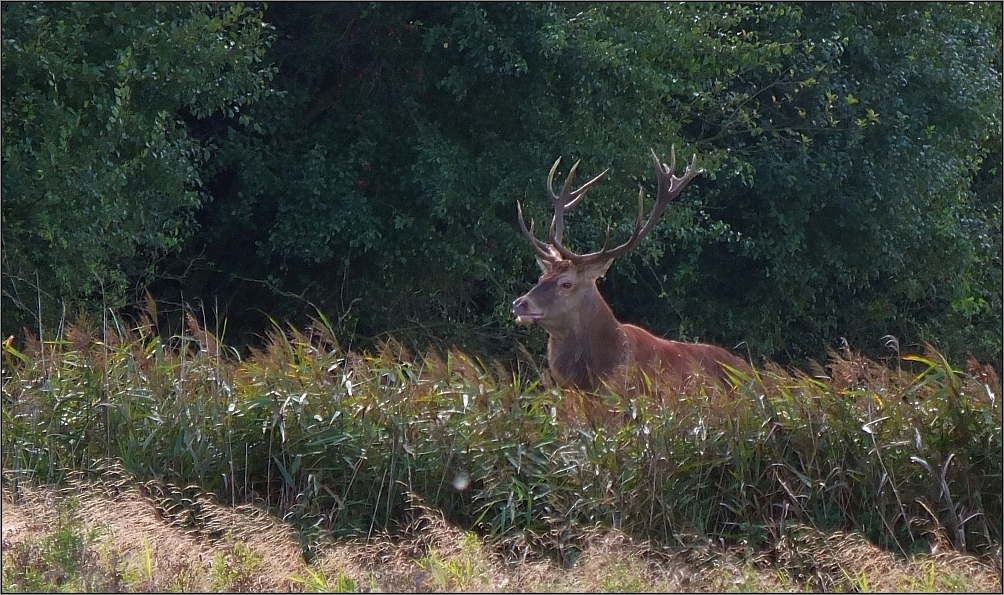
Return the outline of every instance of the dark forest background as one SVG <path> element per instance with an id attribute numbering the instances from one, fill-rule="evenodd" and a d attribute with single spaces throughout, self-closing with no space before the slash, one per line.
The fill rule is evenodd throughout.
<path id="1" fill-rule="evenodd" d="M 575 250 L 598 249 L 607 228 L 621 242 L 633 223 L 638 185 L 653 190 L 649 147 L 667 159 L 672 145 L 684 160 L 695 152 L 706 173 L 688 188 L 644 243 L 615 264 L 600 287 L 618 316 L 670 337 L 715 342 L 746 356 L 790 363 L 822 358 L 845 342 L 872 355 L 889 355 L 893 336 L 904 353 L 927 341 L 958 362 L 969 354 L 1000 366 L 1002 351 L 1002 9 L 1000 3 L 373 3 L 200 4 L 196 3 L 4 3 L 2 7 L 2 328 L 4 335 L 57 333 L 63 323 L 158 305 L 163 333 L 177 332 L 183 307 L 195 308 L 229 345 L 254 346 L 275 321 L 301 326 L 325 316 L 347 348 L 364 348 L 391 337 L 417 349 L 455 346 L 487 358 L 512 359 L 522 345 L 539 354 L 544 331 L 515 329 L 508 307 L 538 276 L 533 254 L 515 225 L 517 199 L 540 226 L 549 219 L 542 181 L 555 158 L 563 156 L 560 178 L 581 158 L 580 180 L 609 167 L 611 173 L 569 219 L 566 239 Z"/>

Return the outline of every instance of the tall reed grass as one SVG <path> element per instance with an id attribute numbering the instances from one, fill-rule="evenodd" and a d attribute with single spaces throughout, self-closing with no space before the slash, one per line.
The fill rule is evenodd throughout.
<path id="1" fill-rule="evenodd" d="M 305 533 L 363 536 L 408 524 L 412 498 L 443 511 L 450 520 L 510 544 L 574 556 L 585 533 L 608 526 L 668 546 L 692 536 L 775 554 L 803 528 L 860 533 L 883 547 L 905 554 L 923 551 L 939 540 L 976 553 L 1000 546 L 1002 535 L 1002 421 L 999 378 L 990 367 L 972 363 L 968 372 L 957 370 L 932 349 L 883 365 L 843 351 L 809 374 L 766 366 L 729 393 L 704 388 L 660 398 L 580 394 L 543 385 L 538 370 L 487 365 L 458 351 L 415 357 L 391 342 L 372 354 L 345 353 L 322 317 L 307 331 L 274 327 L 263 348 L 242 359 L 189 314 L 185 332 L 162 340 L 149 315 L 131 328 L 115 317 L 106 326 L 74 324 L 59 339 L 3 344 L 2 480 L 13 489 L 20 483 L 57 483 L 80 471 L 98 474 L 112 462 L 138 478 L 181 486 L 175 499 L 182 510 L 199 506 L 185 491 L 211 491 L 220 502 L 257 504 L 278 513 Z"/>

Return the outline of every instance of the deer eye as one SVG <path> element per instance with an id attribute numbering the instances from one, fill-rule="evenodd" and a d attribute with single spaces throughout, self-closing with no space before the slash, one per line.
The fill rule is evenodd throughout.
<path id="1" fill-rule="evenodd" d="M 573 285 L 571 281 L 566 281 L 561 283 L 561 287 L 565 289 L 571 289 Z"/>

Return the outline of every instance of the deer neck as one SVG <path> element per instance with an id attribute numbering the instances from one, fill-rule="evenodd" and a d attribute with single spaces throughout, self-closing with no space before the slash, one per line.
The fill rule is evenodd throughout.
<path id="1" fill-rule="evenodd" d="M 606 376 L 623 361 L 626 348 L 625 334 L 609 307 L 595 287 L 593 293 L 572 316 L 567 327 L 549 330 L 549 364 L 553 373 L 561 384 L 585 388 L 595 388 L 599 379 Z"/>

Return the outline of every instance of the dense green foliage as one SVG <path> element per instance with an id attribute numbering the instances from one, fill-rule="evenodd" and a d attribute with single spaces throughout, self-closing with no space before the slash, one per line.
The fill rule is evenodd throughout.
<path id="1" fill-rule="evenodd" d="M 808 137 L 796 145 L 763 152 L 751 159 L 757 175 L 740 208 L 754 242 L 748 267 L 737 268 L 737 277 L 748 290 L 740 308 L 760 330 L 755 340 L 767 342 L 767 352 L 812 353 L 820 337 L 847 336 L 853 343 L 875 346 L 882 331 L 913 341 L 923 339 L 936 342 L 957 356 L 969 351 L 997 359 L 1001 352 L 1001 256 L 1000 182 L 1001 148 L 1000 9 L 995 6 L 981 25 L 971 7 L 941 5 L 819 4 L 805 6 L 806 37 L 838 40 L 835 59 L 825 60 L 798 77 L 812 83 L 808 96 L 766 111 L 768 128 L 790 127 Z M 978 176 L 995 177 L 994 188 L 980 188 L 974 179 Z"/>
<path id="2" fill-rule="evenodd" d="M 233 117 L 265 92 L 274 69 L 263 62 L 269 33 L 260 12 L 237 5 L 183 3 L 5 3 L 3 7 L 2 90 L 3 161 L 3 302 L 5 331 L 18 330 L 22 323 L 34 329 L 55 328 L 66 306 L 121 307 L 131 299 L 130 288 L 151 280 L 155 263 L 191 234 L 193 211 L 199 206 L 209 147 L 190 134 L 185 119 L 202 119 L 221 111 Z"/>
<path id="3" fill-rule="evenodd" d="M 742 381 L 734 395 L 715 390 L 662 395 L 663 399 L 602 397 L 546 388 L 500 369 L 492 370 L 459 352 L 415 360 L 389 345 L 376 357 L 334 350 L 332 329 L 319 323 L 308 333 L 273 331 L 264 350 L 239 361 L 191 316 L 175 349 L 160 339 L 148 316 L 137 329 L 70 327 L 63 341 L 4 348 L 2 463 L 7 485 L 60 482 L 71 470 L 100 473 L 110 460 L 140 481 L 157 480 L 184 487 L 175 506 L 197 513 L 198 499 L 184 490 L 213 491 L 219 502 L 263 504 L 304 531 L 363 536 L 404 523 L 412 496 L 443 512 L 454 522 L 493 537 L 570 556 L 591 528 L 609 527 L 668 546 L 687 534 L 770 553 L 807 526 L 817 531 L 854 531 L 899 554 L 926 551 L 928 532 L 939 532 L 958 548 L 987 553 L 1002 542 L 1002 425 L 999 381 L 989 367 L 955 371 L 938 353 L 905 357 L 900 371 L 849 353 L 833 355 L 828 370 L 793 377 L 774 369 Z"/>
<path id="4" fill-rule="evenodd" d="M 578 249 L 596 248 L 610 225 L 614 241 L 628 233 L 638 183 L 652 189 L 648 147 L 667 158 L 673 144 L 685 158 L 695 152 L 707 173 L 681 197 L 648 240 L 614 266 L 602 288 L 618 316 L 674 337 L 715 341 L 743 353 L 787 362 L 822 357 L 841 339 L 875 354 L 891 334 L 904 346 L 929 341 L 958 362 L 968 353 L 999 364 L 1002 351 L 1001 172 L 1001 9 L 994 4 L 824 3 L 750 5 L 745 3 L 323 4 L 275 3 L 260 13 L 239 6 L 19 5 L 4 12 L 4 305 L 34 313 L 36 293 L 70 302 L 93 296 L 96 287 L 143 287 L 155 265 L 154 295 L 170 303 L 199 300 L 212 306 L 231 333 L 263 334 L 269 316 L 301 323 L 320 310 L 333 321 L 343 345 L 390 335 L 412 345 L 457 345 L 481 354 L 511 358 L 522 341 L 538 351 L 544 334 L 516 332 L 507 308 L 535 276 L 532 254 L 515 227 L 515 202 L 520 199 L 538 224 L 548 216 L 541 181 L 554 158 L 581 159 L 584 176 L 611 167 L 611 175 L 570 218 L 567 238 Z M 208 30 L 234 44 L 183 43 Z M 118 97 L 129 117 L 106 131 Z M 153 75 L 155 58 L 178 80 Z M 261 18 L 276 29 L 272 44 Z"/>

